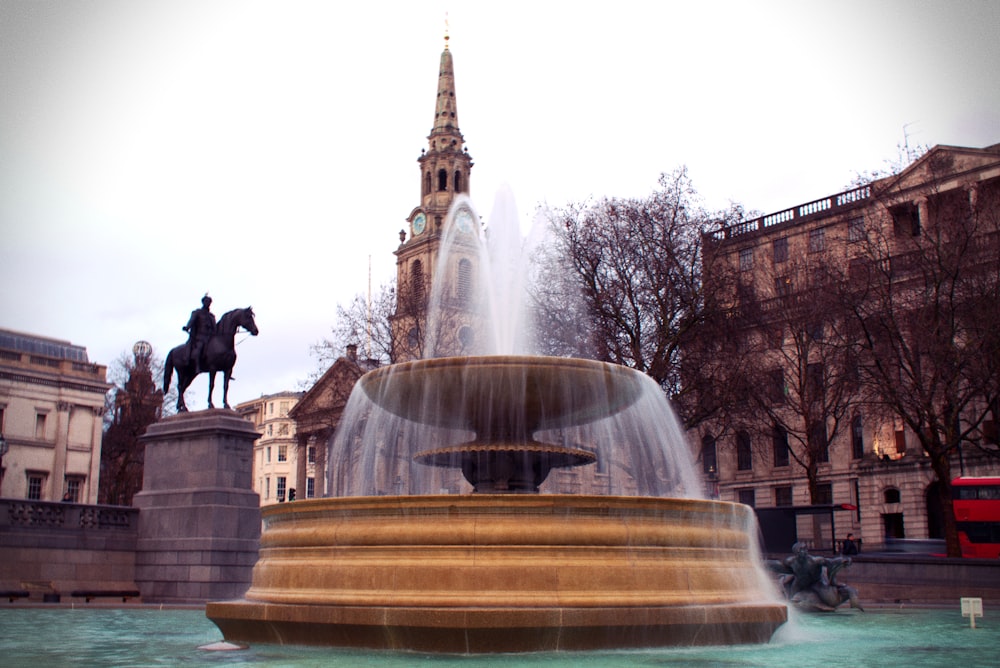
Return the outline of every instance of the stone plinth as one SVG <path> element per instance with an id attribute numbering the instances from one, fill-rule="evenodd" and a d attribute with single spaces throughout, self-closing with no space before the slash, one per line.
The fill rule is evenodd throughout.
<path id="1" fill-rule="evenodd" d="M 256 561 L 260 535 L 259 495 L 252 490 L 252 463 L 253 443 L 259 436 L 252 424 L 231 411 L 215 409 L 172 416 L 151 426 L 142 439 L 145 445 L 143 488 L 134 498 L 134 505 L 140 508 L 136 561 L 136 582 L 146 602 L 201 602 L 243 595 L 250 583 L 253 565 Z"/>
<path id="2" fill-rule="evenodd" d="M 514 652 L 767 642 L 787 614 L 756 562 L 756 526 L 749 508 L 737 504 L 681 499 L 547 495 L 432 496 L 327 498 L 266 507 L 260 557 L 253 575 L 253 585 L 242 600 L 209 603 L 205 612 L 229 641 L 326 645 L 456 653 Z"/>

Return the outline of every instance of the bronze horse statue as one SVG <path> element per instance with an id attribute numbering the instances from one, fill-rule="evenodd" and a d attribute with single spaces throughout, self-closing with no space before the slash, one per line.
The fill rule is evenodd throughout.
<path id="1" fill-rule="evenodd" d="M 224 314 L 218 321 L 215 332 L 206 342 L 201 352 L 201 360 L 191 360 L 190 344 L 182 344 L 172 349 L 165 358 L 163 389 L 165 395 L 169 390 L 171 381 L 175 368 L 178 376 L 178 397 L 176 408 L 178 412 L 184 412 L 188 410 L 184 401 L 184 393 L 199 373 L 209 372 L 208 408 L 215 408 L 212 400 L 216 372 L 222 371 L 224 375 L 223 392 L 223 406 L 228 409 L 228 389 L 234 365 L 237 358 L 234 339 L 238 328 L 242 327 L 255 337 L 258 333 L 253 311 L 251 307 L 235 309 Z"/>

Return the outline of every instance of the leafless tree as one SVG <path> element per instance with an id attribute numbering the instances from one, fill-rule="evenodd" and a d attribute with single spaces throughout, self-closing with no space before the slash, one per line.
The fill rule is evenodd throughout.
<path id="1" fill-rule="evenodd" d="M 570 352 L 587 351 L 597 358 L 633 367 L 653 377 L 670 397 L 680 400 L 703 375 L 691 364 L 682 374 L 682 344 L 691 340 L 710 319 L 708 310 L 718 303 L 706 291 L 701 271 L 703 255 L 714 247 L 704 245 L 703 232 L 723 220 L 739 218 L 739 209 L 714 215 L 704 209 L 685 167 L 660 176 L 658 188 L 646 198 L 607 198 L 548 212 L 558 254 L 564 259 L 583 304 L 580 310 L 564 300 L 568 293 L 564 284 L 548 283 L 535 292 L 537 310 L 548 320 L 555 344 L 568 344 Z M 692 407 L 708 405 L 703 401 L 681 402 Z M 690 427 L 694 412 L 684 416 Z M 585 327 L 581 322 L 581 314 L 586 316 Z"/>
<path id="2" fill-rule="evenodd" d="M 175 401 L 175 397 L 166 400 L 156 381 L 163 376 L 163 362 L 159 358 L 141 359 L 124 351 L 111 365 L 109 376 L 116 387 L 107 394 L 105 417 L 106 425 L 102 440 L 99 503 L 116 505 L 131 505 L 134 496 L 142 487 L 144 463 L 144 446 L 139 440 L 149 426 L 158 420 Z"/>

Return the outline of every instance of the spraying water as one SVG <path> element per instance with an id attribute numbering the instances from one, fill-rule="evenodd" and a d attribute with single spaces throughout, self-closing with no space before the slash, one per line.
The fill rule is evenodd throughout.
<path id="1" fill-rule="evenodd" d="M 455 494 L 477 491 L 703 498 L 703 491 L 682 429 L 661 389 L 648 376 L 608 364 L 601 373 L 623 378 L 622 382 L 589 382 L 590 372 L 558 382 L 532 367 L 550 358 L 522 358 L 526 365 L 519 370 L 505 364 L 500 375 L 492 365 L 488 382 L 476 381 L 473 392 L 467 372 L 437 370 L 434 377 L 414 380 L 411 368 L 404 364 L 378 370 L 378 382 L 360 383 L 352 394 L 329 453 L 331 496 Z M 491 356 L 530 356 L 533 324 L 527 307 L 533 250 L 544 236 L 538 222 L 526 239 L 521 233 L 514 196 L 507 187 L 498 192 L 485 232 L 471 200 L 464 195 L 455 199 L 444 226 L 428 301 L 423 360 L 460 355 L 480 366 Z M 534 481 L 501 482 L 499 486 L 478 482 L 483 474 L 469 472 L 470 467 L 497 469 L 507 466 L 531 468 Z M 527 418 L 524 405 L 509 406 L 498 397 L 522 397 L 538 391 L 536 412 L 565 411 L 573 419 Z M 520 463 L 497 462 L 497 451 L 511 451 L 510 440 L 522 440 L 515 457 Z M 582 405 L 608 407 L 600 411 L 580 409 Z M 489 452 L 470 459 L 468 451 Z M 399 409 L 399 397 L 406 399 L 406 410 Z M 523 454 L 545 450 L 544 456 Z"/>

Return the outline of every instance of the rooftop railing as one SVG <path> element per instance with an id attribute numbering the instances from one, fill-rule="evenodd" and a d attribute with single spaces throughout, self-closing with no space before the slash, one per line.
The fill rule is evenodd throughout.
<path id="1" fill-rule="evenodd" d="M 746 221 L 742 221 L 715 231 L 711 235 L 717 242 L 756 232 L 781 224 L 793 222 L 801 222 L 806 219 L 819 214 L 828 214 L 843 208 L 853 207 L 871 197 L 871 187 L 866 185 L 805 203 L 783 210 Z"/>

